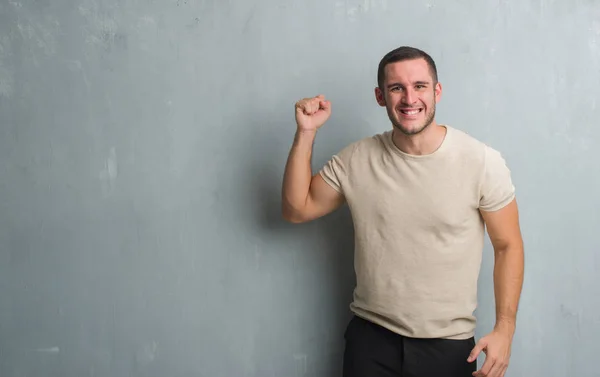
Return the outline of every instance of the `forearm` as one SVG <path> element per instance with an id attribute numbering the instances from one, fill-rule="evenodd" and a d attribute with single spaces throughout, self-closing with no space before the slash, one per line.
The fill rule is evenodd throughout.
<path id="1" fill-rule="evenodd" d="M 316 131 L 304 131 L 298 130 L 295 135 L 294 141 L 289 154 L 285 169 L 282 190 L 282 202 L 284 214 L 290 214 L 303 207 L 306 203 L 309 193 L 312 176 L 311 160 Z"/>
<path id="2" fill-rule="evenodd" d="M 522 245 L 513 245 L 495 251 L 494 280 L 494 286 L 496 306 L 496 324 L 495 329 L 500 330 L 508 334 L 512 337 L 515 331 L 517 312 L 522 288 L 524 271 L 524 258 Z"/>

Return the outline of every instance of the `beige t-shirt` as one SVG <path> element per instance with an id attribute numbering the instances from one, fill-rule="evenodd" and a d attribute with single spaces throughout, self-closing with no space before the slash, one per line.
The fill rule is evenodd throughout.
<path id="1" fill-rule="evenodd" d="M 331 158 L 320 172 L 325 181 L 344 195 L 351 211 L 355 232 L 355 267 L 357 283 L 350 309 L 356 314 L 407 337 L 461 339 L 474 336 L 476 321 L 474 314 L 477 303 L 477 282 L 480 269 L 484 238 L 484 225 L 479 210 L 491 211 L 498 210 L 513 200 L 515 192 L 510 173 L 500 153 L 462 131 L 445 125 L 447 131 L 443 143 L 434 153 L 419 156 L 406 154 L 396 147 L 392 140 L 392 130 L 353 143 Z"/>

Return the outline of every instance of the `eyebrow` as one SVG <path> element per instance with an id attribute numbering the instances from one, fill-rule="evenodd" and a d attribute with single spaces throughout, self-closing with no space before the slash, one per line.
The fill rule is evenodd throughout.
<path id="1" fill-rule="evenodd" d="M 417 81 L 411 84 L 415 85 L 430 85 L 430 82 L 426 81 Z M 404 86 L 400 83 L 399 83 L 395 82 L 397 83 L 392 83 L 387 86 L 389 88 L 396 86 Z"/>

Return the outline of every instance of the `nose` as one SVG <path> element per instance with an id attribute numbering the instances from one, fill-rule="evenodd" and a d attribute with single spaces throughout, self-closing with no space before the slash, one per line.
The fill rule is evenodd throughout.
<path id="1" fill-rule="evenodd" d="M 404 92 L 403 98 L 403 102 L 408 105 L 409 105 L 413 104 L 416 100 L 416 96 L 417 97 L 413 89 L 411 88 L 407 88 Z"/>

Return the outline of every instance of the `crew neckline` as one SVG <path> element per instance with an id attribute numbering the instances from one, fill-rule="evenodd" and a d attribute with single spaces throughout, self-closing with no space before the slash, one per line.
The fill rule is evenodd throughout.
<path id="1" fill-rule="evenodd" d="M 403 151 L 397 147 L 393 140 L 393 130 L 386 131 L 385 140 L 391 150 L 392 150 L 401 157 L 416 160 L 420 160 L 433 158 L 439 155 L 445 151 L 448 147 L 448 145 L 452 136 L 452 127 L 445 124 L 439 124 L 439 126 L 446 128 L 446 132 L 441 144 L 437 149 L 430 153 L 422 155 L 417 155 L 408 153 Z"/>

